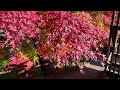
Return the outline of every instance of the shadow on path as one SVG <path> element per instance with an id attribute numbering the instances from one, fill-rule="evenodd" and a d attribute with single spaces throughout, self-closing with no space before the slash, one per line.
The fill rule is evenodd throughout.
<path id="1" fill-rule="evenodd" d="M 76 69 L 77 68 L 72 66 L 67 68 L 67 73 L 65 73 L 64 69 L 56 69 L 52 72 L 49 72 L 47 78 L 48 79 L 103 79 L 104 77 L 104 73 L 103 72 L 104 68 L 101 66 L 100 66 L 100 62 L 97 62 L 97 64 L 95 62 L 91 62 L 91 64 L 89 66 L 85 67 L 84 66 L 83 72 L 85 73 L 81 73 L 80 70 L 76 70 Z M 39 74 L 38 74 L 34 72 L 33 72 L 35 75 L 29 79 L 42 79 L 41 76 L 40 72 Z M 40 67 L 37 67 L 37 69 L 39 69 L 37 72 L 40 70 Z M 96 65 L 94 65 L 95 63 Z M 99 66 L 97 66 L 98 64 Z"/>

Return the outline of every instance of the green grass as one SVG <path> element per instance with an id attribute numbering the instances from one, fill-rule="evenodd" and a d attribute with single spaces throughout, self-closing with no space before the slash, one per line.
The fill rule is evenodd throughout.
<path id="1" fill-rule="evenodd" d="M 0 60 L 0 71 L 6 67 L 8 65 L 9 61 L 10 60 L 2 59 L 4 60 Z"/>

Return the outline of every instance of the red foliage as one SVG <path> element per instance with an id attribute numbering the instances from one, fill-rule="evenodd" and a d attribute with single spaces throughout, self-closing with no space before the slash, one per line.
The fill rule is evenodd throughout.
<path id="1" fill-rule="evenodd" d="M 9 59 L 11 60 L 9 64 L 8 69 L 12 69 L 17 68 L 15 69 L 19 69 L 21 70 L 17 70 L 19 71 L 18 74 L 21 74 L 29 71 L 29 69 L 30 71 L 34 64 L 33 63 L 33 62 L 28 59 L 20 53 L 18 55 L 14 56 L 13 56 Z M 28 73 L 25 74 L 28 75 Z"/>
<path id="2" fill-rule="evenodd" d="M 18 48 L 18 45 L 23 41 L 21 40 L 28 41 L 30 40 L 27 38 L 35 38 L 35 36 L 38 40 L 40 38 L 39 27 L 38 29 L 39 19 L 40 19 L 36 11 L 0 11 L 0 29 L 5 29 L 6 31 L 7 40 L 4 43 L 0 44 L 0 46 L 4 47 L 6 45 L 12 45 L 12 49 L 14 49 Z"/>
<path id="3" fill-rule="evenodd" d="M 41 53 L 42 53 L 43 57 L 46 58 L 51 57 L 58 61 L 58 63 L 63 64 L 66 62 L 70 62 L 68 60 L 69 57 L 68 54 L 71 55 L 72 58 L 74 62 L 78 62 L 83 59 L 86 58 L 87 60 L 91 58 L 93 59 L 97 59 L 98 61 L 100 54 L 101 56 L 101 52 L 98 50 L 95 52 L 90 49 L 95 48 L 97 49 L 99 43 L 101 42 L 105 43 L 107 38 L 108 38 L 108 34 L 103 31 L 101 31 L 91 23 L 91 19 L 92 17 L 86 12 L 87 13 L 83 12 L 80 16 L 78 16 L 72 12 L 68 11 L 45 11 L 37 13 L 39 12 L 37 11 L 0 11 L 0 29 L 4 29 L 6 30 L 7 40 L 3 43 L 0 46 L 4 47 L 6 45 L 12 45 L 12 49 L 19 49 L 18 47 L 23 40 L 25 41 L 29 41 L 31 38 L 35 38 L 39 41 L 42 39 L 40 37 L 41 35 L 39 27 L 42 28 L 46 29 L 48 32 L 46 35 L 46 41 L 45 43 L 39 42 L 40 43 L 39 49 Z M 13 63 L 15 59 L 15 62 L 16 64 L 21 64 L 19 63 L 25 60 L 20 58 L 18 55 L 17 57 L 13 57 L 12 56 Z M 47 54 L 51 51 L 52 54 L 51 55 Z M 17 58 L 18 61 L 21 60 L 20 62 L 17 62 L 16 62 L 16 58 Z M 41 44 L 45 44 L 43 45 L 41 47 Z M 41 51 L 45 51 L 43 52 L 41 52 Z M 109 21 L 108 19 L 108 21 L 107 24 Z M 42 49 L 44 48 L 45 50 Z"/>
<path id="4" fill-rule="evenodd" d="M 80 60 L 83 59 L 83 55 L 86 59 L 92 58 L 93 59 L 100 59 L 98 58 L 97 58 L 99 54 L 102 54 L 99 52 L 94 53 L 96 52 L 91 51 L 91 48 L 96 48 L 99 42 L 104 42 L 105 44 L 107 37 L 108 39 L 108 33 L 106 33 L 103 31 L 98 30 L 92 23 L 91 25 L 91 16 L 87 13 L 84 12 L 84 13 L 79 16 L 78 16 L 71 12 L 67 11 L 44 11 L 46 12 L 42 12 L 44 20 L 46 23 L 44 27 L 45 29 L 49 30 L 49 33 L 47 37 L 47 41 L 48 45 L 53 47 L 55 49 L 54 56 L 56 56 L 57 59 L 60 64 L 61 60 L 62 62 L 67 61 L 69 61 L 64 57 L 67 57 L 67 55 L 66 53 L 70 54 L 75 62 Z M 64 48 L 62 52 L 60 53 L 63 47 Z M 67 48 L 67 50 L 64 49 Z M 61 59 L 62 58 L 64 59 Z"/>

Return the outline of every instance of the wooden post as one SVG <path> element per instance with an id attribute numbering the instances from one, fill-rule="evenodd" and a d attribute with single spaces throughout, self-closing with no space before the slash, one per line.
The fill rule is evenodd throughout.
<path id="1" fill-rule="evenodd" d="M 111 24 L 110 27 L 110 31 L 108 44 L 108 48 L 107 57 L 109 57 L 110 51 L 110 44 L 112 37 L 113 24 L 114 20 L 115 11 L 113 11 Z M 104 71 L 106 75 L 107 72 L 106 71 L 108 64 L 106 60 L 105 64 L 105 68 Z M 107 78 L 107 77 L 108 76 L 104 77 Z"/>

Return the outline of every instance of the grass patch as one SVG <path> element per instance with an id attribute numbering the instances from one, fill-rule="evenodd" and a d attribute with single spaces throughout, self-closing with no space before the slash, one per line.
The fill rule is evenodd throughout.
<path id="1" fill-rule="evenodd" d="M 9 64 L 9 60 L 3 59 L 1 60 L 0 61 L 0 71 L 1 71 Z"/>

